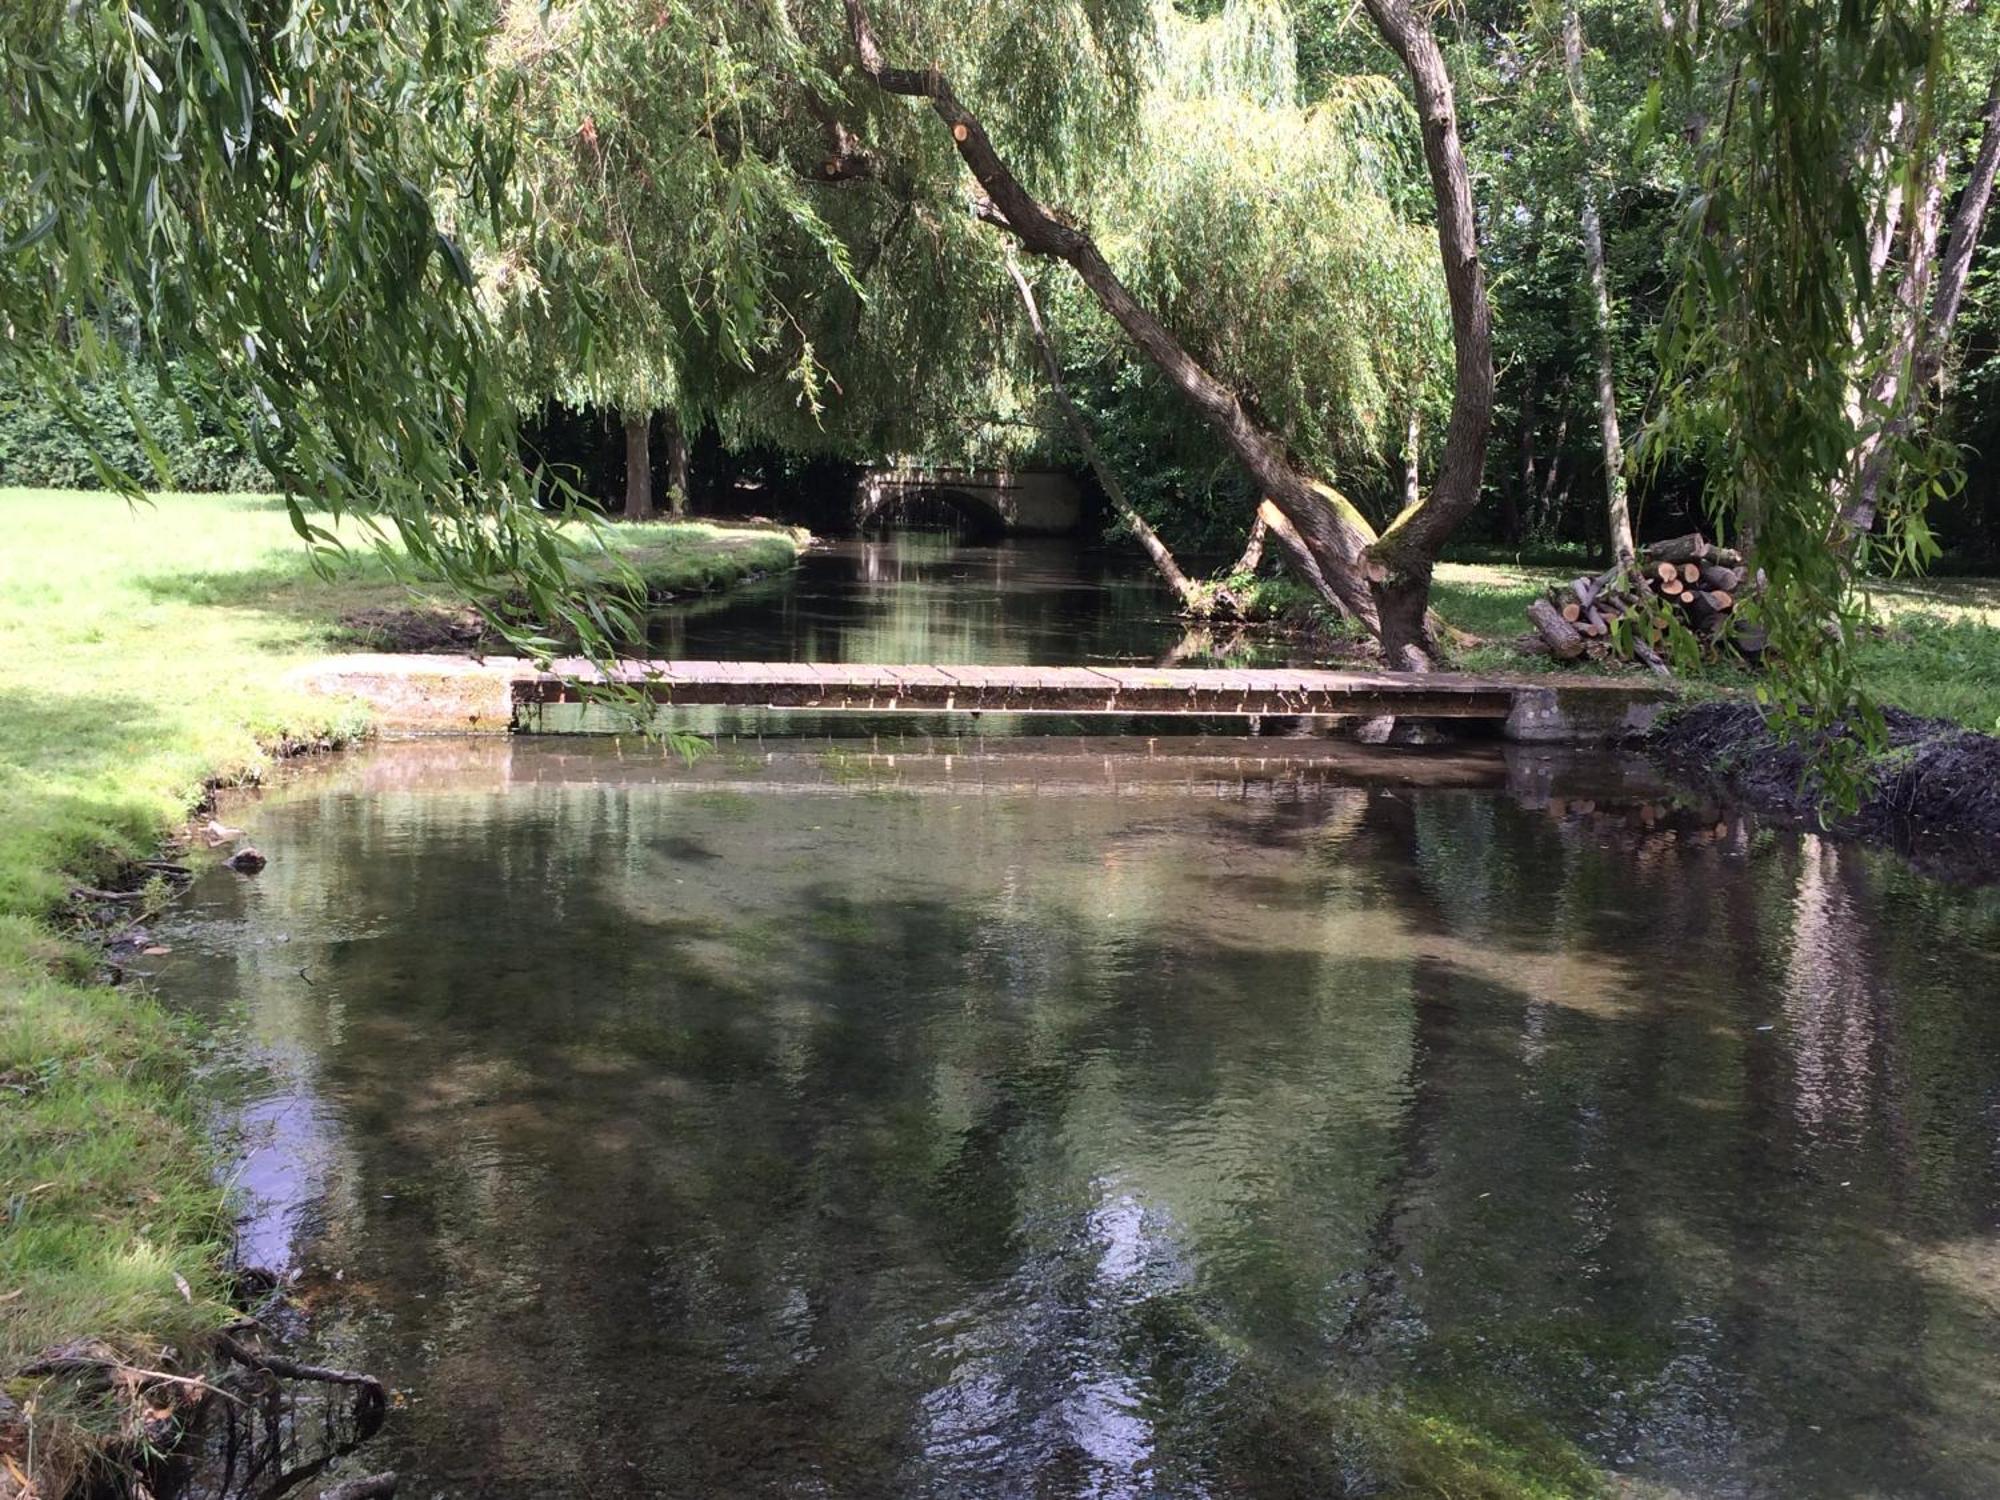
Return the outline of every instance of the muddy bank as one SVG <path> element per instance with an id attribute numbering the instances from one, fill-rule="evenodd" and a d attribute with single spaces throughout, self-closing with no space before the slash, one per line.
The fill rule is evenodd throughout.
<path id="1" fill-rule="evenodd" d="M 1832 821 L 1833 833 L 1888 844 L 1909 855 L 1922 870 L 1944 878 L 1985 882 L 2000 880 L 2000 740 L 1943 720 L 1921 718 L 1893 708 L 1886 711 L 1887 747 L 1872 763 L 1870 788 L 1855 814 Z M 1755 705 L 1738 702 L 1710 702 L 1690 707 L 1657 727 L 1644 742 L 1652 758 L 1680 778 L 1742 801 L 1769 819 L 1815 827 L 1823 823 L 1819 783 L 1810 768 L 1817 747 L 1776 735 Z"/>

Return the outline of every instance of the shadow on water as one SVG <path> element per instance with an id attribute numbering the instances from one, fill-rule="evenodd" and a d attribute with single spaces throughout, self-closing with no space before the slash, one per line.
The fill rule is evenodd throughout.
<path id="1" fill-rule="evenodd" d="M 1604 1467 L 1705 1495 L 1977 1495 L 2000 1480 L 1990 1401 L 1999 1390 L 2000 1015 L 1989 1005 L 2000 903 L 1934 889 L 1860 853 L 1652 802 L 1301 779 L 1277 769 L 1092 786 L 1089 756 L 1004 750 L 1009 772 L 929 762 L 892 787 L 843 782 L 810 755 L 671 772 L 605 747 L 515 745 L 507 763 L 361 790 L 308 784 L 256 814 L 265 875 L 199 886 L 160 982 L 178 1003 L 232 1015 L 244 1097 L 255 1242 L 300 1272 L 329 1348 L 387 1379 L 401 1404 L 366 1458 L 425 1494 L 1260 1495 L 1571 1492 Z"/>

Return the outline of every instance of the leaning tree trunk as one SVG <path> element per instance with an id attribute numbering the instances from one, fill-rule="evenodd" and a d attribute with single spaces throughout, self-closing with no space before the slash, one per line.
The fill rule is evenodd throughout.
<path id="1" fill-rule="evenodd" d="M 1254 575 L 1262 563 L 1269 524 L 1261 505 L 1255 515 L 1242 552 L 1226 576 L 1234 578 Z"/>
<path id="2" fill-rule="evenodd" d="M 1592 296 L 1597 386 L 1606 492 L 1608 532 L 1615 560 L 1628 566 L 1635 558 L 1635 543 L 1630 517 L 1611 341 L 1611 308 L 1600 212 L 1594 184 L 1586 177 L 1581 196 L 1580 227 Z M 1574 0 L 1565 11 L 1563 41 L 1566 73 L 1573 103 L 1581 118 L 1579 134 L 1588 174 L 1594 139 L 1586 112 L 1580 16 Z"/>
<path id="3" fill-rule="evenodd" d="M 901 68 L 888 63 L 862 0 L 844 0 L 849 32 L 862 73 L 886 93 L 926 100 L 949 131 L 956 150 L 986 197 L 974 206 L 981 217 L 1014 236 L 1028 251 L 1066 261 L 1133 343 L 1220 436 L 1276 508 L 1285 515 L 1313 557 L 1322 593 L 1329 603 L 1375 627 L 1376 609 L 1366 577 L 1366 555 L 1376 536 L 1364 517 L 1337 494 L 1309 479 L 1291 463 L 1278 439 L 1254 420 L 1234 393 L 1202 366 L 1152 312 L 1140 304 L 1111 269 L 1090 235 L 1050 211 L 1025 188 L 998 153 L 979 119 L 962 105 L 941 68 Z"/>
<path id="4" fill-rule="evenodd" d="M 1212 604 L 1182 570 L 1164 541 L 1130 502 L 1120 482 L 1104 460 L 1091 428 L 1069 395 L 1057 354 L 1042 318 L 1033 290 L 1009 244 L 1005 251 L 1005 264 L 1018 294 L 1053 393 L 1076 442 L 1116 513 L 1137 539 L 1166 585 L 1176 595 L 1183 613 L 1196 616 L 1209 614 Z"/>
<path id="5" fill-rule="evenodd" d="M 625 415 L 624 424 L 626 483 L 624 506 L 624 518 L 629 521 L 649 520 L 655 515 L 650 454 L 650 413 L 643 415 Z"/>
<path id="6" fill-rule="evenodd" d="M 1428 604 L 1434 565 L 1447 539 L 1478 503 L 1482 486 L 1495 380 L 1491 348 L 1491 314 L 1483 277 L 1469 173 L 1457 127 L 1454 93 L 1441 51 L 1427 21 L 1419 18 L 1404 0 L 1362 0 L 1378 30 L 1402 59 L 1412 85 L 1436 204 L 1438 237 L 1451 314 L 1455 359 L 1454 395 L 1440 464 L 1428 497 L 1396 519 L 1369 551 L 1369 575 L 1379 620 L 1383 654 L 1391 666 L 1422 669 L 1437 652 L 1429 630 Z"/>
<path id="7" fill-rule="evenodd" d="M 687 443 L 678 415 L 670 410 L 664 417 L 667 442 L 667 475 L 669 512 L 676 518 L 685 517 L 689 509 L 689 460 Z"/>

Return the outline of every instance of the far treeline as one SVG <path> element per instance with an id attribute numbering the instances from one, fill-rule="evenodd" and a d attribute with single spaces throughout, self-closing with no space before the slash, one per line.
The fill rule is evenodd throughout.
<path id="1" fill-rule="evenodd" d="M 325 546 L 316 507 L 371 517 L 475 602 L 529 597 L 544 628 L 507 627 L 532 651 L 564 631 L 609 652 L 626 622 L 578 585 L 560 515 L 594 498 L 560 481 L 593 420 L 622 441 L 627 514 L 684 506 L 704 453 L 786 470 L 826 461 L 1086 465 L 1190 614 L 1229 612 L 1236 594 L 1181 559 L 1271 548 L 1395 665 L 1423 669 L 1447 654 L 1429 609 L 1432 568 L 1448 543 L 1586 541 L 1615 565 L 1645 539 L 1700 528 L 1763 580 L 1748 599 L 1782 702 L 1817 719 L 1853 709 L 1857 576 L 2000 549 L 1990 427 L 2000 309 L 1982 254 L 2000 142 L 2000 37 L 1986 8 L 1902 0 L 1474 0 L 1441 10 L 1403 0 L 980 0 L 501 0 L 334 0 L 276 8 L 234 0 L 22 0 L 0 19 L 0 482 L 46 479 L 51 454 L 103 483 L 236 482 L 249 460 L 292 497 L 299 531 Z"/>

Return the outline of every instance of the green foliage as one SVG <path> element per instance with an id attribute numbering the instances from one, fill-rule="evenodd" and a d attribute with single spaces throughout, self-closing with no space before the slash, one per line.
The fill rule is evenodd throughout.
<path id="1" fill-rule="evenodd" d="M 1127 172 L 1089 218 L 1102 248 L 1127 283 L 1198 357 L 1281 434 L 1302 467 L 1333 479 L 1385 516 L 1400 502 L 1390 476 L 1414 409 L 1437 432 L 1449 403 L 1450 333 L 1433 231 L 1408 211 L 1424 176 L 1413 115 L 1396 84 L 1373 74 L 1324 81 L 1318 103 L 1300 102 L 1288 13 L 1264 0 L 1231 0 L 1206 20 L 1162 13 L 1157 59 Z M 1051 318 L 1061 327 L 1069 381 L 1138 507 L 1183 543 L 1220 546 L 1239 541 L 1255 499 L 1234 463 L 1187 416 L 1184 404 L 1072 277 L 1043 278 Z"/>
<path id="2" fill-rule="evenodd" d="M 198 419 L 192 433 L 184 428 L 170 398 L 142 378 L 128 392 L 101 383 L 82 383 L 74 391 L 78 404 L 99 435 L 97 451 L 58 409 L 30 391 L 0 391 L 0 485 L 51 488 L 97 488 L 101 481 L 100 463 L 134 475 L 149 470 L 153 462 L 138 437 L 141 430 L 149 432 L 163 457 L 171 488 L 186 491 L 268 490 L 273 484 L 270 474 L 212 419 Z M 140 414 L 136 424 L 128 414 L 128 405 Z"/>
<path id="3" fill-rule="evenodd" d="M 476 89 L 491 82 L 483 6 L 394 0 L 332 0 L 273 13 L 237 0 L 29 0 L 0 14 L 0 359 L 0 382 L 42 395 L 103 454 L 118 436 L 92 417 L 83 389 L 130 390 L 141 367 L 159 381 L 186 432 L 198 430 L 197 409 L 264 462 L 294 498 L 291 517 L 302 538 L 329 550 L 335 533 L 310 521 L 300 497 L 367 519 L 406 556 L 484 607 L 517 595 L 601 652 L 622 622 L 571 586 L 563 561 L 574 549 L 536 499 L 516 455 L 513 410 L 460 238 L 466 220 L 504 224 L 511 147 L 472 107 Z M 157 484 L 172 477 L 160 436 L 134 401 L 126 412 Z M 134 337 L 105 337 L 99 317 L 133 309 Z M 102 478 L 133 490 L 141 474 L 104 464 Z M 550 631 L 515 632 L 524 650 L 547 650 Z"/>
<path id="4" fill-rule="evenodd" d="M 1719 33 L 1730 67 L 1727 91 L 1683 230 L 1686 270 L 1661 329 L 1662 364 L 1671 381 L 1651 443 L 1692 446 L 1710 474 L 1705 503 L 1720 534 L 1752 537 L 1771 584 L 1754 605 L 1754 617 L 1768 629 L 1777 669 L 1766 688 L 1782 722 L 1807 731 L 1849 718 L 1879 736 L 1880 714 L 1859 678 L 1850 643 L 1861 622 L 1851 554 L 1835 543 L 1840 495 L 1862 437 L 1887 414 L 1867 412 L 1857 397 L 1889 350 L 1884 310 L 1892 288 L 1869 272 L 1869 242 L 1883 185 L 1868 174 L 1878 144 L 1897 140 L 1897 111 L 1917 110 L 1919 127 L 1906 159 L 1927 160 L 1935 122 L 1930 113 L 1945 41 L 1942 14 L 1919 0 L 1860 7 L 1828 0 L 1755 7 Z M 1920 523 L 1920 503 L 1888 508 L 1891 547 Z M 1832 765 L 1825 780 L 1837 798 L 1851 802 L 1859 790 L 1852 767 Z M 1690 42 L 1674 54 L 1683 78 L 1692 78 L 1697 63 Z M 1885 153 L 1901 172 L 1905 149 Z"/>

